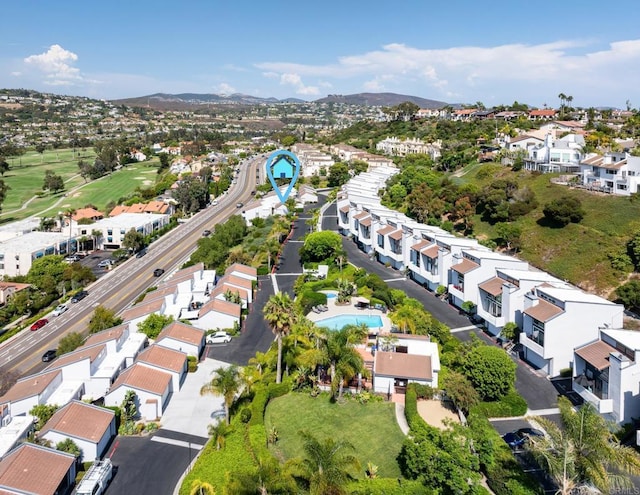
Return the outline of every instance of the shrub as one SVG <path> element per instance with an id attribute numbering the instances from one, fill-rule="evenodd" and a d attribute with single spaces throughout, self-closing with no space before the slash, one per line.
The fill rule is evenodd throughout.
<path id="1" fill-rule="evenodd" d="M 189 356 L 187 357 L 188 365 L 188 372 L 191 373 L 195 372 L 197 370 L 198 364 L 197 358 L 194 356 Z"/>
<path id="2" fill-rule="evenodd" d="M 417 399 L 433 399 L 435 393 L 435 389 L 428 385 L 420 384 L 415 384 L 415 388 Z"/>
<path id="3" fill-rule="evenodd" d="M 398 478 L 378 478 L 376 479 L 363 479 L 349 484 L 347 488 L 348 493 L 355 495 L 426 495 L 435 493 L 432 489 L 425 487 L 419 480 L 409 480 Z"/>
<path id="4" fill-rule="evenodd" d="M 322 293 L 305 290 L 297 301 L 305 315 L 310 312 L 314 306 L 323 305 L 327 303 L 327 298 L 326 294 Z"/>
<path id="5" fill-rule="evenodd" d="M 521 416 L 525 414 L 527 410 L 527 404 L 524 398 L 518 394 L 515 390 L 512 390 L 498 401 L 492 402 L 483 402 L 471 407 L 471 412 L 488 418 L 497 417 L 502 417 Z"/>
<path id="6" fill-rule="evenodd" d="M 271 399 L 279 397 L 285 395 L 291 391 L 291 383 L 287 380 L 279 384 L 275 383 L 270 383 L 267 388 L 268 392 L 268 398 Z"/>
<path id="7" fill-rule="evenodd" d="M 560 370 L 560 376 L 564 378 L 568 378 L 572 376 L 572 368 L 568 367 L 570 368 L 564 368 Z"/>
<path id="8" fill-rule="evenodd" d="M 264 414 L 269 398 L 269 393 L 266 387 L 262 386 L 254 387 L 254 395 L 253 400 L 251 404 L 252 414 L 251 420 L 251 424 L 263 424 L 264 420 Z"/>
<path id="9" fill-rule="evenodd" d="M 144 430 L 149 433 L 157 431 L 159 428 L 159 427 L 158 423 L 154 422 L 150 422 L 145 425 Z"/>
<path id="10" fill-rule="evenodd" d="M 269 270 L 268 266 L 262 265 L 261 266 L 257 268 L 257 275 L 260 276 L 268 275 L 269 274 Z"/>
<path id="11" fill-rule="evenodd" d="M 241 410 L 240 415 L 240 419 L 244 424 L 249 423 L 249 420 L 250 422 L 252 416 L 252 412 L 250 408 L 246 407 Z"/>

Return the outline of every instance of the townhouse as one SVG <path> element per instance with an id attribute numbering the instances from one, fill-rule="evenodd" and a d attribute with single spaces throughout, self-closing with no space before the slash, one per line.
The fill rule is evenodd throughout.
<path id="1" fill-rule="evenodd" d="M 596 190 L 622 196 L 629 196 L 638 192 L 638 185 L 640 181 L 640 157 L 634 156 L 626 152 L 610 152 L 603 155 L 595 153 L 587 155 L 580 163 L 580 173 L 582 185 L 591 190 Z"/>
<path id="2" fill-rule="evenodd" d="M 527 148 L 528 155 L 524 160 L 524 169 L 532 171 L 538 171 L 544 173 L 552 173 L 556 172 L 565 173 L 577 173 L 580 168 L 580 162 L 583 157 L 583 150 L 585 145 L 585 141 L 583 136 L 579 134 L 568 134 L 556 140 L 550 132 L 545 139 L 544 144 Z"/>
<path id="3" fill-rule="evenodd" d="M 593 405 L 597 411 L 615 423 L 630 423 L 640 416 L 640 394 L 638 387 L 640 372 L 640 333 L 632 330 L 612 329 L 601 328 L 598 339 L 578 347 L 574 351 L 573 390 L 587 402 Z"/>
<path id="4" fill-rule="evenodd" d="M 526 262 L 491 250 L 478 244 L 477 240 L 457 237 L 439 228 L 420 224 L 380 205 L 377 191 L 384 186 L 384 180 L 377 181 L 375 175 L 361 174 L 348 182 L 337 197 L 338 221 L 339 231 L 350 238 L 365 252 L 379 261 L 404 272 L 408 277 L 432 291 L 448 293 L 449 302 L 458 307 L 471 303 L 475 306 L 475 317 L 481 319 L 490 335 L 499 336 L 505 323 L 514 322 L 520 330 L 519 338 L 522 357 L 535 367 L 552 376 L 558 375 L 562 369 L 570 367 L 574 363 L 573 349 L 597 338 L 600 327 L 617 328 L 622 326 L 623 307 L 600 297 L 585 292 L 548 274 L 530 267 Z M 394 174 L 390 171 L 387 178 Z"/>

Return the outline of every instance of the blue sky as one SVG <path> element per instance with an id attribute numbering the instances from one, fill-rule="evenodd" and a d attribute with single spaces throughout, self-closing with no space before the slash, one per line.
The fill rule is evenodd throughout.
<path id="1" fill-rule="evenodd" d="M 100 2 L 67 0 L 52 2 L 22 0 L 4 4 L 0 34 L 0 87 L 37 89 L 41 91 L 109 99 L 139 96 L 160 92 L 241 93 L 264 97 L 317 99 L 327 95 L 388 91 L 453 103 L 482 101 L 486 106 L 517 101 L 536 106 L 559 106 L 558 93 L 572 95 L 574 106 L 640 106 L 640 8 L 634 0 L 548 2 L 453 0 L 443 2 L 403 0 L 281 1 L 251 1 L 185 0 L 181 2 L 137 0 Z"/>

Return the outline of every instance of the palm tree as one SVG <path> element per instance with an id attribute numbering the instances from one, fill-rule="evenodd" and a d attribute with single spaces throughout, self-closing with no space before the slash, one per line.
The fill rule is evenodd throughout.
<path id="1" fill-rule="evenodd" d="M 270 297 L 263 310 L 263 314 L 265 319 L 271 327 L 273 332 L 276 336 L 278 348 L 276 383 L 281 383 L 282 373 L 282 342 L 283 336 L 287 336 L 295 322 L 294 306 L 294 302 L 287 293 L 280 292 Z"/>
<path id="2" fill-rule="evenodd" d="M 209 424 L 207 429 L 209 435 L 214 441 L 216 445 L 216 450 L 219 450 L 224 447 L 226 437 L 230 432 L 230 428 L 228 424 L 218 420 L 217 424 Z"/>
<path id="3" fill-rule="evenodd" d="M 633 449 L 620 444 L 605 421 L 590 404 L 583 405 L 576 413 L 568 399 L 561 397 L 558 402 L 565 431 L 566 440 L 561 437 L 542 419 L 537 420 L 549 430 L 549 442 L 558 442 L 551 445 L 558 453 L 553 455 L 560 458 L 548 464 L 565 483 L 560 485 L 569 487 L 573 483 L 580 486 L 594 486 L 602 492 L 607 493 L 632 486 L 628 475 L 640 475 L 640 455 Z M 531 446 L 532 453 L 547 463 L 541 450 L 545 448 L 544 441 L 533 439 Z"/>
<path id="4" fill-rule="evenodd" d="M 230 408 L 233 403 L 236 394 L 241 387 L 241 376 L 238 366 L 232 365 L 228 367 L 220 367 L 213 371 L 215 375 L 210 382 L 204 385 L 200 391 L 201 395 L 209 394 L 222 395 L 224 399 L 226 421 L 227 425 L 230 424 Z"/>
<path id="5" fill-rule="evenodd" d="M 564 107 L 567 96 L 563 93 L 559 93 L 558 97 L 560 100 L 560 110 L 561 116 L 564 112 Z"/>
<path id="6" fill-rule="evenodd" d="M 329 333 L 326 343 L 325 351 L 326 361 L 330 366 L 331 385 L 333 394 L 338 393 L 338 398 L 342 397 L 344 384 L 349 382 L 354 377 L 363 372 L 364 368 L 363 358 L 357 351 L 354 346 L 354 342 L 359 338 L 350 325 L 343 328 L 343 329 Z"/>
<path id="7" fill-rule="evenodd" d="M 281 468 L 275 458 L 270 457 L 265 459 L 259 458 L 257 462 L 257 466 L 249 471 L 234 471 L 231 475 L 227 488 L 227 492 L 236 495 L 252 495 L 257 494 L 261 495 L 297 493 L 295 481 L 286 469 Z"/>
<path id="8" fill-rule="evenodd" d="M 215 495 L 215 491 L 214 486 L 210 484 L 197 479 L 192 482 L 190 491 L 190 495 Z"/>
<path id="9" fill-rule="evenodd" d="M 308 482 L 311 495 L 340 495 L 346 493 L 345 485 L 352 477 L 349 469 L 359 469 L 359 463 L 356 457 L 350 453 L 355 449 L 349 442 L 342 440 L 336 441 L 332 438 L 326 438 L 322 442 L 307 432 L 300 432 L 304 442 L 303 447 L 306 457 L 299 463 L 303 476 Z"/>

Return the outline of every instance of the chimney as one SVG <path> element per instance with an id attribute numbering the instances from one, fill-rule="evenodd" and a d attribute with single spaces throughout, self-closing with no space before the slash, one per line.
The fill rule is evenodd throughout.
<path id="1" fill-rule="evenodd" d="M 539 300 L 538 296 L 534 293 L 527 293 L 524 297 L 524 308 L 525 310 L 538 305 L 539 301 Z"/>

